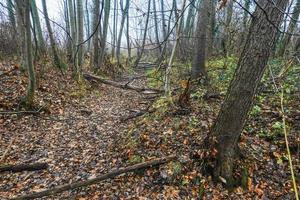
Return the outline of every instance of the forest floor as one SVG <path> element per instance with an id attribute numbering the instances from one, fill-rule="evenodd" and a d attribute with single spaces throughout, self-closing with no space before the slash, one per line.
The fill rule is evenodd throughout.
<path id="1" fill-rule="evenodd" d="M 220 184 L 215 185 L 212 181 L 210 176 L 202 174 L 200 169 L 204 164 L 197 153 L 204 138 L 209 132 L 210 127 L 215 119 L 223 97 L 207 99 L 192 98 L 190 112 L 186 113 L 177 112 L 174 102 L 167 99 L 159 98 L 154 100 L 152 96 L 97 83 L 88 83 L 79 85 L 73 81 L 69 74 L 63 76 L 55 70 L 48 70 L 39 81 L 36 104 L 43 107 L 43 111 L 38 114 L 0 114 L 0 165 L 7 164 L 46 162 L 50 167 L 46 170 L 14 173 L 8 172 L 1 173 L 0 180 L 0 199 L 6 199 L 16 196 L 41 191 L 55 186 L 92 178 L 98 176 L 114 169 L 173 154 L 178 155 L 178 160 L 161 166 L 119 176 L 113 179 L 106 180 L 91 186 L 67 191 L 44 199 L 176 199 L 294 199 L 291 188 L 290 173 L 287 160 L 284 139 L 279 132 L 277 138 L 260 137 L 258 133 L 264 130 L 278 131 L 278 127 L 273 125 L 281 119 L 278 106 L 262 105 L 258 115 L 254 113 L 249 121 L 241 140 L 240 145 L 244 158 L 237 162 L 236 177 L 246 179 L 245 188 L 237 187 L 233 192 L 229 192 Z M 17 110 L 20 97 L 25 95 L 27 82 L 26 74 L 21 74 L 14 63 L 7 62 L 0 64 L 0 111 L 7 111 Z M 291 135 L 294 135 L 291 143 L 295 172 L 298 179 L 300 172 L 299 150 L 300 114 L 300 105 L 295 103 L 288 106 L 288 119 Z M 122 120 L 136 111 L 146 109 L 150 104 L 153 111 L 135 119 L 124 121 Z M 132 84 L 139 86 L 144 86 L 146 80 L 140 79 Z M 126 83 L 128 76 L 117 80 Z M 299 103 L 299 96 L 295 96 L 294 101 Z M 7 149 L 7 155 L 2 156 Z"/>

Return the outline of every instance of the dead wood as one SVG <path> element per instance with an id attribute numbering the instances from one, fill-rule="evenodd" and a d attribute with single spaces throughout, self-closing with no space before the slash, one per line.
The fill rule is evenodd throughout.
<path id="1" fill-rule="evenodd" d="M 122 168 L 117 169 L 103 175 L 101 175 L 95 178 L 84 181 L 74 182 L 76 183 L 67 184 L 59 186 L 39 192 L 13 198 L 11 199 L 18 200 L 33 199 L 56 194 L 64 191 L 87 186 L 94 184 L 107 179 L 113 178 L 121 174 L 132 172 L 138 170 L 147 168 L 163 164 L 169 162 L 177 157 L 174 155 L 170 155 L 172 156 L 169 156 L 152 160 L 134 165 L 128 167 Z"/>
<path id="2" fill-rule="evenodd" d="M 11 140 L 8 146 L 2 156 L 1 155 L 0 163 L 4 162 L 8 153 L 9 152 L 11 147 L 15 140 L 15 138 L 11 139 Z"/>
<path id="3" fill-rule="evenodd" d="M 38 114 L 42 111 L 43 107 L 41 107 L 37 110 L 34 110 L 30 111 L 32 110 L 26 111 L 0 111 L 0 115 L 5 115 L 20 114 Z"/>
<path id="4" fill-rule="evenodd" d="M 100 82 L 104 84 L 107 84 L 118 88 L 132 90 L 146 94 L 152 94 L 163 93 L 163 90 L 150 88 L 145 88 L 133 86 L 129 84 L 128 83 L 124 84 L 117 82 L 105 79 L 98 76 L 97 76 L 90 74 L 83 74 L 84 78 L 90 81 L 90 80 L 94 80 Z"/>
<path id="5" fill-rule="evenodd" d="M 0 172 L 10 171 L 13 172 L 30 171 L 33 171 L 46 169 L 48 168 L 48 164 L 46 163 L 35 163 L 31 164 L 24 164 L 10 165 L 6 165 L 0 166 Z"/>
<path id="6" fill-rule="evenodd" d="M 140 110 L 142 111 L 135 112 L 132 114 L 128 116 L 121 118 L 121 122 L 125 122 L 131 119 L 133 119 L 143 115 L 149 112 L 148 110 Z"/>

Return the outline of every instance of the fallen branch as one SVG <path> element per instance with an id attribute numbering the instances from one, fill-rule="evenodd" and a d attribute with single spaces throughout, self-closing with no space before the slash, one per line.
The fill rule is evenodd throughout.
<path id="1" fill-rule="evenodd" d="M 36 114 L 40 113 L 43 107 L 39 108 L 38 110 L 30 111 L 0 111 L 0 115 L 4 115 L 19 114 Z"/>
<path id="2" fill-rule="evenodd" d="M 10 165 L 6 165 L 0 166 L 0 172 L 10 171 L 13 172 L 30 171 L 33 171 L 46 169 L 48 168 L 48 164 L 46 163 L 35 163 L 31 164 L 24 164 Z"/>
<path id="3" fill-rule="evenodd" d="M 11 147 L 15 140 L 15 138 L 13 138 L 10 142 L 8 146 L 2 156 L 1 155 L 0 163 L 4 162 L 9 151 Z"/>
<path id="4" fill-rule="evenodd" d="M 107 84 L 118 88 L 125 89 L 133 90 L 139 92 L 146 94 L 153 94 L 162 93 L 163 91 L 164 90 L 149 88 L 143 88 L 130 85 L 128 83 L 124 84 L 109 80 L 102 78 L 101 77 L 90 74 L 83 74 L 84 78 L 88 80 L 95 80 L 104 84 Z"/>
<path id="5" fill-rule="evenodd" d="M 132 172 L 137 170 L 155 166 L 163 164 L 169 162 L 177 157 L 174 155 L 170 156 L 156 159 L 142 163 L 123 168 L 117 169 L 105 174 L 89 180 L 76 182 L 75 183 L 67 184 L 59 186 L 39 192 L 13 198 L 11 199 L 18 200 L 33 199 L 56 194 L 68 190 L 74 189 L 76 188 L 88 186 L 107 179 L 113 178 L 121 174 Z"/>
<path id="6" fill-rule="evenodd" d="M 140 110 L 142 111 L 136 112 L 128 116 L 121 118 L 121 122 L 125 122 L 131 119 L 133 119 L 143 115 L 149 111 L 146 110 Z"/>

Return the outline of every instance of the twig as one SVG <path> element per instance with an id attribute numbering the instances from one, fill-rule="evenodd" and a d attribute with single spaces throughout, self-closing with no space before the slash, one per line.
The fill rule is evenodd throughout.
<path id="1" fill-rule="evenodd" d="M 143 169 L 163 164 L 175 159 L 176 157 L 175 155 L 171 155 L 163 158 L 160 158 L 145 162 L 134 165 L 128 167 L 117 169 L 105 174 L 89 180 L 76 182 L 75 183 L 67 184 L 59 186 L 39 192 L 22 196 L 12 198 L 12 199 L 17 200 L 23 200 L 39 198 L 52 195 L 63 192 L 64 191 L 87 186 L 94 184 L 107 179 L 113 178 L 119 175 L 126 173 L 135 171 L 141 169 Z"/>
<path id="2" fill-rule="evenodd" d="M 15 138 L 13 138 L 10 142 L 8 146 L 2 156 L 0 160 L 0 163 L 4 162 L 9 151 L 11 147 L 15 140 Z"/>
<path id="3" fill-rule="evenodd" d="M 0 115 L 4 115 L 19 114 L 37 114 L 41 112 L 42 108 L 41 106 L 38 110 L 34 111 L 0 111 Z"/>

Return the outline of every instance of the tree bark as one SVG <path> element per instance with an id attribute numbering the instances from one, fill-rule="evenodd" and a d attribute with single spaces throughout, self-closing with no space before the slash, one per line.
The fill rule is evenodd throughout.
<path id="1" fill-rule="evenodd" d="M 26 105 L 29 107 L 33 106 L 34 102 L 34 98 L 36 86 L 35 70 L 34 69 L 32 54 L 32 48 L 31 33 L 30 8 L 30 0 L 23 0 L 25 7 L 25 27 L 26 33 L 25 31 L 26 45 L 26 56 L 27 68 L 29 80 L 29 82 L 26 97 Z"/>
<path id="2" fill-rule="evenodd" d="M 214 179 L 225 180 L 228 187 L 233 187 L 233 170 L 234 160 L 236 159 L 238 142 L 250 109 L 259 83 L 265 70 L 269 56 L 275 43 L 278 32 L 277 26 L 279 27 L 283 17 L 281 10 L 285 10 L 288 0 L 274 0 L 275 6 L 271 1 L 259 0 L 251 24 L 246 42 L 239 60 L 237 69 L 229 87 L 225 100 L 221 107 L 219 114 L 212 129 L 212 134 L 216 140 L 217 157 L 216 164 L 214 171 Z"/>
<path id="3" fill-rule="evenodd" d="M 99 64 L 100 68 L 103 64 L 105 56 L 106 50 L 107 35 L 109 23 L 110 9 L 110 0 L 105 0 L 104 9 L 104 17 L 103 32 L 101 42 L 101 52 L 100 57 Z"/>
<path id="4" fill-rule="evenodd" d="M 46 47 L 45 42 L 43 36 L 42 30 L 40 22 L 40 20 L 35 0 L 31 0 L 31 6 L 32 10 L 33 22 L 35 23 L 36 31 L 38 42 L 40 53 L 41 51 L 40 55 L 45 55 L 46 53 Z"/>
<path id="5" fill-rule="evenodd" d="M 96 71 L 99 67 L 99 31 L 100 27 L 96 27 L 98 26 L 99 17 L 100 13 L 100 1 L 98 0 L 93 0 L 93 19 L 92 24 L 93 30 L 96 30 L 93 36 L 93 56 L 92 54 L 93 60 L 93 70 Z"/>
<path id="6" fill-rule="evenodd" d="M 24 3 L 23 1 L 15 0 L 16 9 L 17 21 L 17 25 L 16 23 L 17 28 L 18 42 L 20 58 L 21 58 L 21 70 L 27 70 L 26 56 L 27 54 L 25 32 L 26 32 L 25 27 L 25 18 L 24 13 L 25 11 L 23 3 Z"/>
<path id="7" fill-rule="evenodd" d="M 76 1 L 76 5 L 77 25 L 77 45 L 78 53 L 76 57 L 76 76 L 79 77 L 80 77 L 82 72 L 83 58 L 83 45 L 80 43 L 82 43 L 84 39 L 83 22 L 83 3 L 82 1 L 84 0 L 78 0 Z"/>
<path id="8" fill-rule="evenodd" d="M 70 27 L 71 35 L 70 33 L 72 40 L 72 60 L 74 60 L 76 48 L 76 43 L 77 39 L 76 34 L 76 25 L 74 9 L 74 4 L 73 0 L 68 0 L 68 11 Z M 73 65 L 73 75 L 75 78 L 76 74 L 76 65 L 77 64 Z"/>
<path id="9" fill-rule="evenodd" d="M 194 47 L 194 55 L 192 63 L 192 70 L 191 75 L 193 79 L 197 79 L 201 77 L 203 77 L 205 81 L 207 78 L 207 73 L 205 68 L 206 52 L 206 48 L 207 38 L 206 40 L 207 32 L 207 25 L 209 22 L 209 8 L 210 0 L 203 0 L 200 5 L 198 17 L 198 21 L 196 35 L 196 43 Z"/>
<path id="10" fill-rule="evenodd" d="M 160 43 L 158 28 L 158 24 L 157 13 L 156 4 L 156 0 L 153 0 L 153 4 L 154 20 L 155 34 L 156 42 L 158 46 L 159 52 L 161 55 L 162 51 L 162 47 Z"/>
<path id="11" fill-rule="evenodd" d="M 128 16 L 129 4 L 129 0 L 126 0 L 126 3 L 124 9 L 123 6 L 123 0 L 120 0 L 120 5 L 121 3 L 120 7 L 122 11 L 122 17 L 120 27 L 118 38 L 117 44 L 117 48 L 116 52 L 117 60 L 118 64 L 120 64 L 120 56 L 121 42 L 123 30 L 126 18 L 127 14 Z"/>

